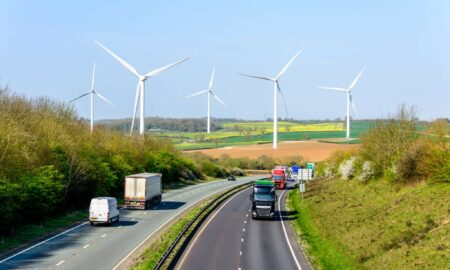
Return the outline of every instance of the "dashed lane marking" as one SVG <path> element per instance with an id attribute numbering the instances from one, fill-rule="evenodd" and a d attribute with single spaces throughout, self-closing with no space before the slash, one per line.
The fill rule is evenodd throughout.
<path id="1" fill-rule="evenodd" d="M 58 266 L 59 266 L 65 262 L 66 261 L 62 260 L 55 265 Z"/>
<path id="2" fill-rule="evenodd" d="M 87 245 L 83 246 L 83 249 L 85 249 L 89 247 L 91 245 L 89 244 L 85 244 Z"/>
<path id="3" fill-rule="evenodd" d="M 101 236 L 102 238 L 106 237 L 106 234 L 104 234 Z"/>

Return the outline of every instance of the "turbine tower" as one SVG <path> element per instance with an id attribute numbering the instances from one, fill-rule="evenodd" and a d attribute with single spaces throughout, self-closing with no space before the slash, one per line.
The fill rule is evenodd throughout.
<path id="1" fill-rule="evenodd" d="M 91 86 L 91 90 L 74 99 L 73 99 L 68 102 L 72 102 L 81 98 L 87 95 L 90 95 L 90 130 L 92 134 L 93 128 L 94 114 L 93 109 L 94 111 L 94 95 L 98 96 L 101 99 L 113 106 L 115 105 L 113 104 L 103 96 L 94 89 L 95 76 L 96 64 L 94 63 L 93 67 L 92 82 Z"/>
<path id="2" fill-rule="evenodd" d="M 190 58 L 185 58 L 176 62 L 157 69 L 151 71 L 143 75 L 137 72 L 137 70 L 123 59 L 117 55 L 105 46 L 99 42 L 95 41 L 97 44 L 112 56 L 129 71 L 133 74 L 138 78 L 138 82 L 136 90 L 134 107 L 132 125 L 131 124 L 130 135 L 131 135 L 133 131 L 134 125 L 137 109 L 138 103 L 140 108 L 140 125 L 139 132 L 140 130 L 140 135 L 144 135 L 145 127 L 144 128 L 145 106 L 144 108 L 145 100 L 145 83 L 146 79 L 159 75 L 162 72 L 176 65 L 189 59 Z"/>
<path id="3" fill-rule="evenodd" d="M 220 103 L 224 106 L 227 107 L 227 106 L 218 96 L 213 93 L 212 89 L 215 72 L 215 67 L 213 67 L 213 71 L 211 77 L 208 89 L 206 90 L 200 91 L 186 97 L 186 98 L 190 98 L 194 96 L 201 95 L 199 94 L 207 93 L 208 100 L 207 105 L 207 133 L 210 133 L 210 99 L 211 95 L 213 97 Z"/>
<path id="4" fill-rule="evenodd" d="M 346 127 L 347 125 L 346 132 L 346 139 L 349 140 L 350 136 L 350 102 L 352 106 L 355 113 L 358 115 L 355 104 L 354 104 L 351 93 L 354 87 L 358 81 L 360 77 L 366 68 L 365 65 L 353 81 L 348 88 L 327 87 L 319 87 L 317 88 L 328 90 L 338 91 L 347 93 L 347 103 L 346 114 L 347 112 L 346 119 Z"/>
<path id="5" fill-rule="evenodd" d="M 277 149 L 277 145 L 278 121 L 277 110 L 278 112 L 278 103 L 277 96 L 278 98 L 277 92 L 281 95 L 286 113 L 287 116 L 288 114 L 286 104 L 278 81 L 298 55 L 302 52 L 301 51 L 300 49 L 290 60 L 282 69 L 275 78 L 270 77 L 258 76 L 250 75 L 239 73 L 237 74 L 244 76 L 250 77 L 258 79 L 273 81 L 274 85 L 274 107 L 273 118 L 274 124 L 273 131 L 274 129 L 273 136 L 273 149 Z"/>

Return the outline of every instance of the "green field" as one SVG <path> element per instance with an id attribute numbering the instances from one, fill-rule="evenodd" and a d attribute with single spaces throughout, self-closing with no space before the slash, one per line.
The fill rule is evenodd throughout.
<path id="1" fill-rule="evenodd" d="M 231 146 L 270 143 L 273 139 L 273 122 L 253 122 L 246 122 L 228 123 L 224 124 L 222 130 L 212 132 L 208 134 L 204 132 L 164 132 L 152 133 L 157 136 L 171 139 L 179 150 L 185 150 L 206 149 Z M 278 138 L 279 142 L 286 141 L 317 140 L 325 142 L 336 143 L 359 143 L 360 136 L 376 123 L 373 121 L 355 121 L 351 123 L 351 130 L 350 137 L 356 139 L 348 142 L 346 141 L 341 142 L 331 141 L 327 141 L 327 139 L 345 138 L 346 132 L 344 124 L 340 122 L 305 124 L 283 121 L 278 123 L 279 127 L 278 132 Z M 418 124 L 417 129 L 421 131 L 426 129 L 426 124 Z"/>

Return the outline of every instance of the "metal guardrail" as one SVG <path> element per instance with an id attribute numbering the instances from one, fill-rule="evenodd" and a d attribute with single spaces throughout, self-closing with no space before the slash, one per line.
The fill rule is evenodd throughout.
<path id="1" fill-rule="evenodd" d="M 239 185 L 223 193 L 211 201 L 205 206 L 186 224 L 170 246 L 164 253 L 157 263 L 153 268 L 153 270 L 160 270 L 163 265 L 167 263 L 170 256 L 174 250 L 180 242 L 183 237 L 185 237 L 189 230 L 194 226 L 193 229 L 187 237 L 185 241 L 180 244 L 182 245 L 180 248 L 175 254 L 173 260 L 169 262 L 169 269 L 173 268 L 178 259 L 182 253 L 179 253 L 188 245 L 189 241 L 206 219 L 212 211 L 216 209 L 221 203 L 247 186 L 251 186 L 253 182 L 243 184 Z"/>

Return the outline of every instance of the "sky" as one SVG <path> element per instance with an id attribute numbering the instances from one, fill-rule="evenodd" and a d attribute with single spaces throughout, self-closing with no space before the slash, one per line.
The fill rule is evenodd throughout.
<path id="1" fill-rule="evenodd" d="M 229 107 L 211 101 L 212 117 L 262 120 L 273 116 L 273 83 L 236 75 L 242 73 L 274 77 L 299 49 L 303 51 L 279 81 L 290 115 L 285 113 L 279 98 L 279 117 L 288 117 L 300 120 L 344 118 L 346 111 L 346 93 L 319 90 L 317 86 L 348 87 L 363 66 L 368 66 L 352 92 L 358 115 L 352 113 L 352 118 L 361 119 L 385 117 L 394 114 L 400 104 L 417 106 L 419 119 L 429 120 L 450 116 L 450 1 L 444 0 L 314 1 L 216 0 L 200 1 L 45 1 L 0 0 L 0 85 L 7 85 L 15 93 L 31 97 L 47 96 L 57 101 L 66 102 L 90 90 L 93 62 L 97 64 L 96 89 L 113 103 L 113 107 L 95 98 L 95 119 L 112 119 L 132 116 L 137 79 L 93 41 L 98 40 L 120 56 L 143 74 L 189 56 L 189 60 L 146 81 L 145 116 L 175 117 L 206 117 L 207 105 L 206 94 L 186 99 L 192 93 L 207 89 L 213 66 L 217 66 L 213 90 Z M 80 116 L 89 118 L 89 97 L 75 101 L 74 105 Z"/>

